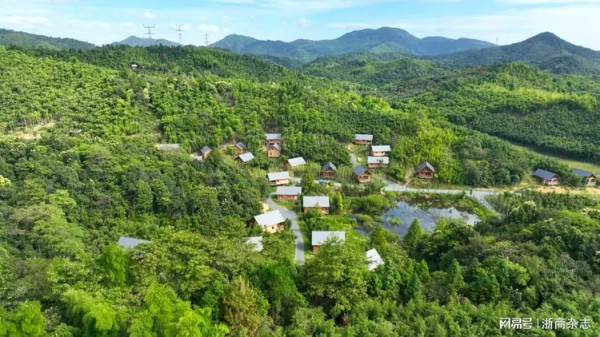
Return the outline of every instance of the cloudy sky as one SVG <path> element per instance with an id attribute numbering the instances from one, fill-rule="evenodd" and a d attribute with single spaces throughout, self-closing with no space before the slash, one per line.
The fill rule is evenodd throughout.
<path id="1" fill-rule="evenodd" d="M 153 37 L 178 41 L 177 25 L 182 25 L 184 44 L 204 45 L 207 38 L 212 43 L 231 33 L 247 35 L 262 39 L 291 41 L 298 38 L 317 39 L 331 39 L 353 30 L 385 26 L 402 28 L 419 37 L 430 36 L 467 37 L 508 44 L 520 41 L 541 32 L 550 31 L 573 43 L 600 50 L 600 0 L 350 0 L 145 0 L 0 0 L 0 27 L 45 35 L 75 38 L 100 45 L 123 39 L 129 35 L 145 36 L 144 25 L 155 25 Z"/>

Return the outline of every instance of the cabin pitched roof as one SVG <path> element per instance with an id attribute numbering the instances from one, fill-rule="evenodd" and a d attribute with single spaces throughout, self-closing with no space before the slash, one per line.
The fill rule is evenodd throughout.
<path id="1" fill-rule="evenodd" d="M 371 147 L 371 151 L 374 152 L 391 152 L 391 146 L 389 145 L 375 145 Z"/>
<path id="2" fill-rule="evenodd" d="M 317 207 L 324 208 L 329 208 L 330 206 L 329 196 L 304 196 L 303 199 L 303 203 L 302 203 L 304 208 L 313 208 Z"/>
<path id="3" fill-rule="evenodd" d="M 267 176 L 269 180 L 270 181 L 274 181 L 281 180 L 290 179 L 290 176 L 288 171 L 281 171 L 283 172 L 278 172 L 268 173 Z"/>
<path id="4" fill-rule="evenodd" d="M 268 146 L 271 148 L 273 148 L 280 152 L 281 152 L 282 148 L 281 147 L 278 143 L 276 143 Z"/>
<path id="5" fill-rule="evenodd" d="M 240 142 L 239 142 L 235 144 L 235 148 L 236 147 L 240 149 L 244 150 L 246 149 L 246 145 L 244 143 Z"/>
<path id="6" fill-rule="evenodd" d="M 436 168 L 427 161 L 425 161 L 419 165 L 417 169 L 418 173 L 426 168 L 432 171 L 432 172 L 436 172 L 437 171 Z"/>
<path id="7" fill-rule="evenodd" d="M 533 176 L 543 179 L 548 180 L 555 178 L 553 177 L 558 177 L 558 175 L 552 172 L 550 172 L 539 168 L 534 171 Z"/>
<path id="8" fill-rule="evenodd" d="M 203 161 L 204 159 L 203 157 L 199 155 L 191 154 L 190 157 L 194 160 L 199 161 Z"/>
<path id="9" fill-rule="evenodd" d="M 357 176 L 363 175 L 366 172 L 368 172 L 367 168 L 361 165 L 358 166 L 353 169 L 353 174 Z"/>
<path id="10" fill-rule="evenodd" d="M 208 146 L 204 146 L 200 151 L 202 154 L 206 154 L 211 151 L 213 150 Z"/>
<path id="11" fill-rule="evenodd" d="M 337 238 L 339 241 L 344 242 L 345 240 L 345 234 L 347 234 L 343 231 L 312 231 L 311 237 L 311 244 L 314 246 L 319 246 L 323 244 L 328 240 L 333 238 Z"/>
<path id="12" fill-rule="evenodd" d="M 124 248 L 128 249 L 129 248 L 133 248 L 138 245 L 143 243 L 147 243 L 151 241 L 136 238 L 128 237 L 121 236 L 118 240 L 118 245 L 119 245 Z"/>
<path id="13" fill-rule="evenodd" d="M 337 171 L 337 167 L 331 162 L 329 162 L 325 163 L 322 167 L 322 171 L 329 169 L 334 170 L 332 171 Z"/>
<path id="14" fill-rule="evenodd" d="M 255 158 L 253 154 L 250 152 L 246 152 L 248 153 L 245 153 L 238 155 L 238 157 L 241 161 L 245 163 L 254 159 Z"/>
<path id="15" fill-rule="evenodd" d="M 303 157 L 294 157 L 296 158 L 291 158 L 287 160 L 287 162 L 291 167 L 295 167 L 300 166 L 306 164 L 306 162 Z"/>
<path id="16" fill-rule="evenodd" d="M 300 195 L 302 192 L 302 188 L 298 186 L 278 186 L 276 191 L 275 194 L 278 195 Z"/>
<path id="17" fill-rule="evenodd" d="M 282 138 L 282 134 L 275 133 L 271 134 L 267 133 L 269 134 L 265 134 L 265 139 L 268 140 L 281 140 Z"/>
<path id="18" fill-rule="evenodd" d="M 367 161 L 368 164 L 389 164 L 389 157 L 378 157 L 368 156 Z"/>
<path id="19" fill-rule="evenodd" d="M 360 141 L 372 141 L 373 139 L 373 135 L 371 134 L 355 134 L 355 140 Z"/>
<path id="20" fill-rule="evenodd" d="M 255 245 L 254 250 L 258 252 L 262 251 L 264 247 L 263 246 L 263 237 L 261 236 L 255 236 L 253 237 L 249 237 L 246 239 L 246 243 L 248 244 Z"/>
<path id="21" fill-rule="evenodd" d="M 368 265 L 367 267 L 369 271 L 371 271 L 375 269 L 379 266 L 384 264 L 383 260 L 375 248 L 371 249 L 366 252 L 366 257 Z"/>
<path id="22" fill-rule="evenodd" d="M 589 178 L 590 176 L 594 176 L 595 178 L 595 175 L 591 172 L 584 170 L 576 168 L 573 168 L 572 171 L 577 175 L 583 178 Z"/>
<path id="23" fill-rule="evenodd" d="M 266 227 L 276 225 L 285 222 L 285 219 L 279 210 L 274 210 L 276 211 L 272 211 L 255 216 L 254 218 L 258 225 L 262 227 Z"/>
<path id="24" fill-rule="evenodd" d="M 176 143 L 171 143 L 173 144 L 156 144 L 156 148 L 161 151 L 173 151 L 178 150 L 180 149 L 180 145 Z"/>

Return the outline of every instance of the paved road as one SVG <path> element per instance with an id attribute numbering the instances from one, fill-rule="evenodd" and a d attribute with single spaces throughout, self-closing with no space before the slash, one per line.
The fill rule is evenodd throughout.
<path id="1" fill-rule="evenodd" d="M 284 207 L 279 205 L 272 200 L 272 195 L 270 195 L 266 201 L 269 206 L 274 210 L 279 210 L 286 219 L 289 219 L 292 225 L 292 230 L 296 238 L 295 243 L 295 262 L 298 264 L 305 264 L 304 244 L 304 240 L 300 228 L 298 224 L 298 218 L 295 212 Z"/>
<path id="2" fill-rule="evenodd" d="M 485 198 L 491 195 L 497 195 L 504 192 L 489 191 L 475 190 L 470 191 L 450 189 L 425 189 L 411 188 L 404 185 L 401 185 L 388 179 L 384 179 L 384 184 L 386 185 L 383 189 L 384 191 L 407 192 L 431 193 L 444 194 L 458 194 L 465 193 L 479 202 L 485 207 L 490 210 L 496 212 L 492 206 Z M 359 165 L 357 158 L 355 154 L 350 154 L 351 161 L 354 167 Z"/>
<path id="3" fill-rule="evenodd" d="M 406 187 L 405 185 L 401 185 L 394 182 L 388 179 L 384 179 L 384 183 L 387 185 L 383 189 L 384 191 L 407 192 L 431 193 L 444 194 L 458 194 L 465 193 L 469 196 L 475 199 L 479 202 L 485 207 L 490 210 L 495 211 L 491 204 L 485 199 L 487 196 L 496 195 L 502 194 L 503 192 L 492 191 L 474 190 L 469 191 L 465 190 L 451 189 L 423 189 Z"/>

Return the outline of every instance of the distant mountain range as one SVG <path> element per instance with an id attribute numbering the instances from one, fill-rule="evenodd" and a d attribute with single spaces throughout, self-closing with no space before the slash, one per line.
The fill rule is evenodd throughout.
<path id="1" fill-rule="evenodd" d="M 428 37 L 420 39 L 401 29 L 383 27 L 378 29 L 368 29 L 350 32 L 336 39 L 330 40 L 320 40 L 316 41 L 301 39 L 290 42 L 258 40 L 250 37 L 239 35 L 230 35 L 210 46 L 224 49 L 243 54 L 266 55 L 274 57 L 286 58 L 307 63 L 319 57 L 361 52 L 381 54 L 388 53 L 400 53 L 419 56 L 434 56 L 476 49 L 480 49 L 495 46 L 491 43 L 478 40 L 461 38 L 456 40 L 443 37 Z"/>
<path id="2" fill-rule="evenodd" d="M 600 74 L 600 52 L 572 44 L 551 33 L 545 32 L 518 43 L 504 46 L 461 52 L 450 55 L 442 56 L 438 57 L 438 59 L 465 65 L 484 65 L 497 63 L 514 62 L 522 62 L 538 66 L 542 69 L 557 73 L 589 73 Z"/>
<path id="3" fill-rule="evenodd" d="M 0 45 L 9 46 L 16 46 L 26 48 L 66 49 L 88 49 L 95 48 L 96 45 L 86 42 L 68 38 L 58 38 L 45 36 L 10 30 L 4 29 L 0 29 Z"/>
<path id="4" fill-rule="evenodd" d="M 161 45 L 175 47 L 180 45 L 179 43 L 171 41 L 164 39 L 156 39 L 142 38 L 134 36 L 131 36 L 123 40 L 111 43 L 111 45 L 125 45 L 135 47 L 145 47 Z"/>

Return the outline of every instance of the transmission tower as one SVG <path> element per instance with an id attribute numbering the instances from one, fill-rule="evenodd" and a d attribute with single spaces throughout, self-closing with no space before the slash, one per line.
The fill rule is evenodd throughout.
<path id="1" fill-rule="evenodd" d="M 156 28 L 155 27 L 154 25 L 150 26 L 143 25 L 145 26 L 142 26 L 146 29 L 147 29 L 146 35 L 147 35 L 149 39 L 152 39 L 152 29 Z"/>
<path id="2" fill-rule="evenodd" d="M 183 30 L 181 29 L 182 25 L 177 25 L 177 27 L 176 31 L 178 32 L 179 42 L 180 45 L 183 45 L 182 36 L 182 34 Z"/>
<path id="3" fill-rule="evenodd" d="M 209 35 L 206 31 L 204 38 L 205 36 L 205 45 L 208 46 L 210 44 Z"/>

